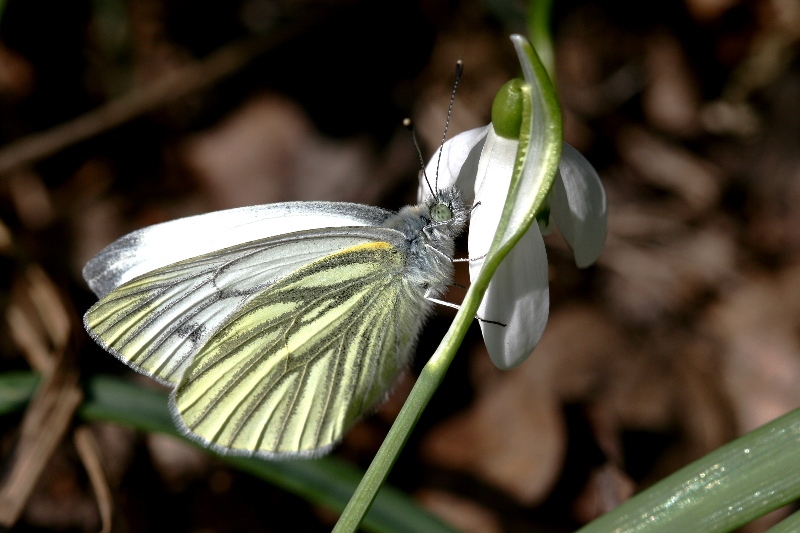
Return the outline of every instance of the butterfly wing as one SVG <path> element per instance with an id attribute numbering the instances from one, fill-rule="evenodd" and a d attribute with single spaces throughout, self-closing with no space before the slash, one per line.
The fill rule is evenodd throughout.
<path id="1" fill-rule="evenodd" d="M 411 285 L 403 276 L 406 262 L 402 241 L 386 242 L 396 239 L 394 230 L 371 228 L 372 240 L 343 249 L 312 262 L 282 278 L 247 302 L 201 347 L 184 373 L 172 397 L 174 415 L 189 435 L 220 451 L 276 457 L 319 455 L 329 450 L 362 413 L 382 399 L 406 363 L 429 305 L 418 288 Z"/>
<path id="2" fill-rule="evenodd" d="M 121 285 L 100 299 L 84 316 L 85 328 L 97 343 L 131 367 L 164 383 L 174 385 L 197 352 L 216 331 L 225 326 L 229 319 L 254 297 L 279 279 L 315 260 L 349 247 L 373 241 L 376 228 L 358 228 L 314 230 L 249 242 L 159 268 Z"/>
<path id="3" fill-rule="evenodd" d="M 100 299 L 124 283 L 136 277 L 177 262 L 234 246 L 283 234 L 319 228 L 351 226 L 379 226 L 393 213 L 376 207 L 347 203 L 319 202 L 287 202 L 225 210 L 184 218 L 147 227 L 125 235 L 108 246 L 86 264 L 82 274 L 90 287 Z"/>

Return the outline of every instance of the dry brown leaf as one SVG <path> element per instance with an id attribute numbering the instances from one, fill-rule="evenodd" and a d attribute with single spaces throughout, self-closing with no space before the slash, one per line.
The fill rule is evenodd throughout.
<path id="1" fill-rule="evenodd" d="M 598 409 L 604 409 L 613 414 L 613 426 L 607 430 L 617 435 L 621 427 L 638 430 L 663 431 L 673 422 L 675 414 L 674 400 L 677 383 L 671 368 L 653 351 L 648 350 L 648 346 L 640 346 L 635 353 L 625 353 L 615 366 L 613 375 L 607 381 L 603 390 L 595 400 L 598 404 Z"/>
<path id="2" fill-rule="evenodd" d="M 34 69 L 28 60 L 17 52 L 4 45 L 0 45 L 0 94 L 7 98 L 10 96 L 13 100 L 28 97 L 35 86 L 35 74 Z"/>
<path id="3" fill-rule="evenodd" d="M 297 165 L 311 132 L 310 125 L 301 108 L 287 99 L 274 95 L 265 95 L 247 103 L 217 126 L 195 136 L 186 142 L 184 152 L 187 162 L 196 172 L 213 200 L 215 209 L 281 201 L 291 197 L 292 180 L 297 179 Z"/>
<path id="4" fill-rule="evenodd" d="M 12 338 L 24 355 L 33 369 L 44 374 L 49 374 L 56 362 L 57 357 L 61 356 L 66 348 L 71 329 L 71 318 L 59 295 L 58 290 L 53 282 L 41 268 L 33 264 L 26 271 L 22 278 L 17 279 L 12 291 L 12 302 L 5 313 Z"/>
<path id="5" fill-rule="evenodd" d="M 90 480 L 98 507 L 102 525 L 100 533 L 110 533 L 112 524 L 113 501 L 110 488 L 103 469 L 100 450 L 97 442 L 94 438 L 88 426 L 82 426 L 75 429 L 73 436 L 74 443 Z"/>
<path id="6" fill-rule="evenodd" d="M 447 492 L 427 489 L 418 492 L 415 497 L 424 507 L 450 525 L 463 533 L 501 533 L 503 529 L 498 519 L 490 510 L 471 500 L 463 498 Z"/>
<path id="7" fill-rule="evenodd" d="M 735 407 L 739 428 L 742 432 L 752 430 L 800 405 L 800 389 L 796 386 L 800 379 L 800 344 L 796 334 L 800 326 L 800 265 L 795 264 L 788 267 L 776 276 L 759 276 L 749 280 L 709 311 L 709 320 L 725 349 L 724 384 Z"/>
<path id="8" fill-rule="evenodd" d="M 62 445 L 52 456 L 48 462 L 46 471 L 40 478 L 33 493 L 26 503 L 20 529 L 35 529 L 43 531 L 82 531 L 88 533 L 97 533 L 102 525 L 94 496 L 85 487 L 85 473 L 75 459 L 75 451 Z"/>
<path id="9" fill-rule="evenodd" d="M 122 218 L 122 207 L 119 202 L 111 201 L 102 201 L 88 205 L 78 213 L 74 220 L 74 234 L 78 236 L 75 246 L 72 268 L 79 277 L 85 264 L 106 246 L 133 228 L 129 228 L 130 221 Z"/>
<path id="10" fill-rule="evenodd" d="M 678 145 L 672 144 L 637 126 L 629 126 L 621 131 L 616 140 L 621 159 L 634 170 L 646 182 L 674 193 L 684 200 L 695 212 L 707 210 L 717 202 L 723 180 L 722 172 L 708 161 L 702 159 Z"/>
<path id="11" fill-rule="evenodd" d="M 490 119 L 489 113 L 497 91 L 508 79 L 508 70 L 516 68 L 517 62 L 513 55 L 511 47 L 498 47 L 496 33 L 483 30 L 462 31 L 436 42 L 423 78 L 428 88 L 415 97 L 415 106 L 412 114 L 417 135 L 426 153 L 431 153 L 441 142 L 443 129 L 448 115 L 449 101 L 453 88 L 453 74 L 456 61 L 462 59 L 465 63 L 465 73 L 459 84 L 448 131 L 448 138 L 470 129 L 484 126 Z"/>
<path id="12" fill-rule="evenodd" d="M 561 402 L 582 399 L 607 379 L 615 358 L 621 352 L 619 334 L 598 312 L 582 308 L 561 309 L 551 317 L 543 338 L 533 355 L 518 369 L 501 373 L 488 373 L 490 384 L 478 385 L 479 391 L 475 405 L 432 431 L 423 443 L 423 451 L 430 460 L 449 467 L 466 470 L 501 488 L 525 504 L 535 504 L 548 494 L 561 469 L 565 447 L 565 429 L 561 411 Z"/>
<path id="13" fill-rule="evenodd" d="M 78 371 L 74 366 L 67 346 L 71 330 L 71 320 L 57 288 L 42 269 L 35 265 L 28 268 L 14 287 L 14 302 L 6 312 L 12 337 L 32 365 L 43 373 L 43 379 L 27 408 L 22 423 L 21 434 L 0 487 L 0 525 L 11 526 L 16 523 L 48 461 L 67 431 L 73 415 L 83 396 L 78 380 Z"/>
<path id="14" fill-rule="evenodd" d="M 600 262 L 614 273 L 607 287 L 608 301 L 629 320 L 635 323 L 653 323 L 667 313 L 676 313 L 685 309 L 709 291 L 717 291 L 737 278 L 736 249 L 733 236 L 723 229 L 709 228 L 673 237 L 657 247 L 638 247 L 616 240 L 605 250 Z"/>
<path id="15" fill-rule="evenodd" d="M 622 431 L 644 431 L 653 434 L 679 434 L 681 439 L 676 445 L 682 454 L 678 464 L 668 461 L 656 467 L 658 475 L 666 475 L 675 469 L 727 442 L 736 436 L 732 421 L 728 399 L 718 380 L 721 361 L 719 345 L 703 339 L 695 331 L 672 327 L 659 333 L 653 332 L 619 363 L 616 374 L 605 390 L 596 397 L 595 411 L 613 417 L 604 429 L 595 427 L 598 441 L 608 457 L 615 459 L 622 465 L 623 456 L 608 451 L 610 447 L 604 444 L 601 431 L 607 432 L 606 441 L 618 437 Z"/>
<path id="16" fill-rule="evenodd" d="M 586 484 L 576 500 L 573 509 L 576 519 L 581 523 L 586 523 L 613 509 L 633 495 L 635 488 L 635 484 L 624 472 L 609 462 L 593 470 Z"/>
<path id="17" fill-rule="evenodd" d="M 643 90 L 647 81 L 642 68 L 640 54 L 643 48 L 640 36 L 613 30 L 613 23 L 601 9 L 594 6 L 572 12 L 560 25 L 556 45 L 556 68 L 559 82 L 557 88 L 562 105 L 583 116 L 592 118 L 605 116 Z"/>
<path id="18" fill-rule="evenodd" d="M 0 219 L 0 253 L 4 254 L 9 253 L 13 242 L 11 232 L 7 225 Z"/>
<path id="19" fill-rule="evenodd" d="M 8 189 L 16 210 L 17 215 L 27 229 L 34 231 L 41 230 L 52 222 L 55 215 L 50 193 L 40 176 L 32 172 L 17 172 L 10 176 L 8 182 Z"/>
<path id="20" fill-rule="evenodd" d="M 788 505 L 755 519 L 751 522 L 742 526 L 739 530 L 739 533 L 761 533 L 768 532 L 770 528 L 776 525 L 791 514 L 796 511 L 795 506 L 791 505 Z"/>
<path id="21" fill-rule="evenodd" d="M 681 44 L 675 36 L 667 33 L 661 32 L 648 37 L 645 48 L 645 60 L 648 82 L 642 96 L 642 106 L 649 122 L 655 127 L 670 134 L 686 136 L 691 134 L 697 129 L 697 115 L 700 101 L 693 74 L 690 69 Z"/>
<path id="22" fill-rule="evenodd" d="M 46 465 L 67 431 L 75 410 L 82 400 L 82 392 L 78 384 L 78 373 L 62 360 L 42 383 L 28 406 L 22 423 L 21 434 L 7 472 L 0 486 L 0 523 L 8 528 L 16 522 Z"/>
<path id="23" fill-rule="evenodd" d="M 697 20 L 701 22 L 705 22 L 715 20 L 721 16 L 731 8 L 741 2 L 741 0 L 684 0 L 687 8 L 691 15 Z"/>
<path id="24" fill-rule="evenodd" d="M 674 334 L 674 348 L 671 355 L 673 360 L 672 368 L 676 378 L 673 392 L 677 418 L 681 424 L 681 432 L 685 441 L 685 455 L 690 459 L 698 458 L 734 439 L 737 435 L 737 428 L 734 420 L 730 397 L 721 379 L 720 368 L 724 366 L 724 357 L 721 343 L 705 338 L 701 332 L 677 330 Z"/>
<path id="25" fill-rule="evenodd" d="M 155 468 L 167 488 L 173 492 L 179 492 L 185 489 L 188 484 L 204 475 L 210 466 L 210 459 L 208 455 L 189 443 L 172 436 L 156 433 L 151 433 L 146 436 L 147 445 Z"/>
<path id="26" fill-rule="evenodd" d="M 590 397 L 609 382 L 616 379 L 617 368 L 631 350 L 622 332 L 601 309 L 577 304 L 560 308 L 551 315 L 541 341 L 527 362 L 520 368 L 533 380 L 535 375 L 540 375 L 557 397 L 565 402 L 577 402 Z"/>
<path id="27" fill-rule="evenodd" d="M 36 324 L 20 306 L 11 303 L 6 311 L 6 318 L 13 342 L 22 352 L 31 368 L 40 373 L 51 373 L 54 363 L 50 350 L 40 335 Z"/>
<path id="28" fill-rule="evenodd" d="M 662 241 L 666 237 L 688 232 L 686 224 L 674 210 L 660 202 L 656 204 L 641 202 L 617 204 L 608 212 L 608 232 L 610 241 L 621 239 L 627 241 Z"/>
<path id="29" fill-rule="evenodd" d="M 39 315 L 44 329 L 54 354 L 60 354 L 66 349 L 71 331 L 72 322 L 70 313 L 62 301 L 57 287 L 43 269 L 35 265 L 27 269 L 25 275 L 30 287 L 29 294 L 30 299 Z"/>
<path id="30" fill-rule="evenodd" d="M 521 502 L 533 505 L 544 498 L 557 478 L 563 458 L 565 431 L 558 405 L 544 380 L 531 382 L 523 372 L 511 370 L 492 392 L 482 394 L 471 409 L 438 426 L 427 435 L 421 450 L 427 459 L 447 467 L 469 471 L 488 482 L 503 489 Z"/>
<path id="31" fill-rule="evenodd" d="M 92 435 L 102 453 L 103 470 L 110 487 L 116 488 L 127 474 L 136 453 L 138 438 L 138 433 L 133 428 L 115 423 L 91 423 Z"/>
<path id="32" fill-rule="evenodd" d="M 308 117 L 298 105 L 278 95 L 264 95 L 247 103 L 218 126 L 194 137 L 185 143 L 183 152 L 188 165 L 196 170 L 214 203 L 213 208 L 223 208 L 290 200 L 312 200 L 355 201 L 374 204 L 383 191 L 407 171 L 412 171 L 416 164 L 412 145 L 407 136 L 390 145 L 382 160 L 374 160 L 372 144 L 362 139 L 339 141 L 326 138 L 316 132 Z"/>

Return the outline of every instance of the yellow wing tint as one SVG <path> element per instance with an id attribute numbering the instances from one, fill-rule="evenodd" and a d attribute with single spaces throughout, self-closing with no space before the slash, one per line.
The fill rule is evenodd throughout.
<path id="1" fill-rule="evenodd" d="M 163 267 L 136 278 L 113 290 L 94 305 L 83 318 L 86 329 L 98 344 L 133 368 L 167 384 L 175 385 L 190 362 L 206 341 L 249 301 L 277 280 L 322 257 L 353 246 L 374 242 L 374 237 L 349 230 L 328 230 L 324 236 L 309 232 L 249 242 Z"/>
<path id="2" fill-rule="evenodd" d="M 174 410 L 190 435 L 220 450 L 265 455 L 309 456 L 327 452 L 362 414 L 383 398 L 407 360 L 427 304 L 417 287 L 410 287 L 402 276 L 406 258 L 397 248 L 383 241 L 354 246 L 314 261 L 275 283 L 243 306 L 197 353 L 173 394 Z"/>

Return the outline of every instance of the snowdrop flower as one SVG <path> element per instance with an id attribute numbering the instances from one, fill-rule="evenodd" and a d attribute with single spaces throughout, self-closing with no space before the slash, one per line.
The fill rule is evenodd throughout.
<path id="1" fill-rule="evenodd" d="M 521 185 L 540 189 L 528 193 L 547 196 L 538 200 L 537 224 L 532 224 L 500 264 L 489 284 L 478 312 L 480 318 L 501 323 L 506 327 L 481 320 L 480 324 L 488 351 L 495 365 L 502 369 L 514 368 L 523 362 L 537 345 L 547 321 L 549 309 L 548 268 L 542 232 L 549 232 L 551 220 L 572 248 L 577 266 L 586 268 L 600 256 L 606 235 L 606 196 L 597 172 L 577 150 L 563 142 L 556 176 L 553 185 L 529 174 L 538 172 L 546 146 L 539 140 L 548 128 L 542 102 L 542 87 L 537 82 L 530 60 L 532 49 L 523 37 L 512 36 L 526 80 L 512 80 L 501 89 L 493 105 L 491 125 L 461 133 L 443 145 L 440 160 L 438 151 L 426 167 L 426 174 L 433 179 L 438 166 L 438 187 L 457 185 L 467 201 L 472 200 L 476 206 L 472 212 L 468 238 L 471 281 L 477 278 L 495 236 L 515 169 L 522 174 Z M 522 155 L 524 160 L 518 163 L 523 90 L 526 83 L 533 101 L 529 144 Z M 430 195 L 428 185 L 421 183 L 420 197 Z"/>

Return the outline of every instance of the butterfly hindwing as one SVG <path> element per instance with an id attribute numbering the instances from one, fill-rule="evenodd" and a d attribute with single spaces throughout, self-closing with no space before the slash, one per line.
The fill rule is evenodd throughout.
<path id="1" fill-rule="evenodd" d="M 85 315 L 84 321 L 88 331 L 101 346 L 137 370 L 168 384 L 176 384 L 185 368 L 205 342 L 251 299 L 277 280 L 313 261 L 342 249 L 374 240 L 374 228 L 334 229 L 326 229 L 322 237 L 319 230 L 298 233 L 246 243 L 163 267 L 134 279 L 112 291 L 93 306 Z"/>
<path id="2" fill-rule="evenodd" d="M 381 400 L 407 361 L 428 302 L 403 277 L 406 258 L 392 243 L 378 241 L 356 245 L 317 260 L 286 276 L 247 302 L 202 346 L 187 369 L 173 395 L 174 411 L 189 433 L 220 450 L 265 455 L 318 455 L 330 449 L 361 414 Z"/>

